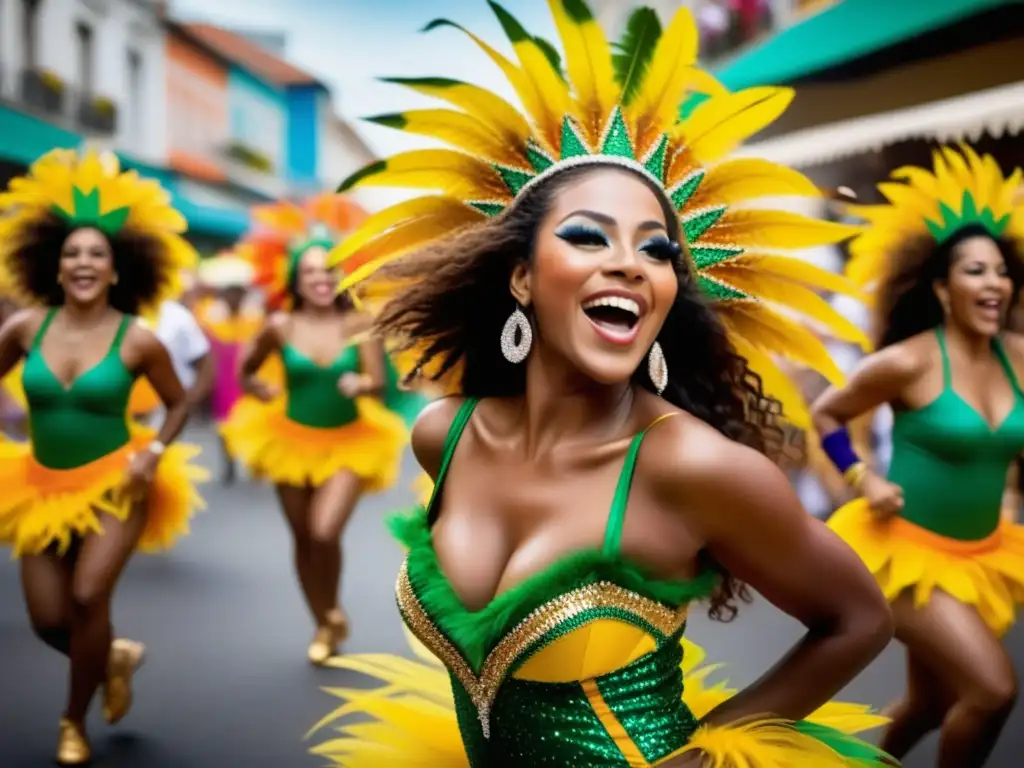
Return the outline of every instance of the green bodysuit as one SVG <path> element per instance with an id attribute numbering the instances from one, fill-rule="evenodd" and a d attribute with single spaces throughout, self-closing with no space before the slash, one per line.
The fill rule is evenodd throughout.
<path id="1" fill-rule="evenodd" d="M 288 419 L 304 426 L 324 429 L 341 427 L 357 420 L 356 402 L 343 396 L 338 387 L 339 380 L 344 373 L 358 373 L 360 369 L 359 350 L 355 345 L 346 346 L 332 363 L 325 366 L 319 364 L 289 344 L 284 344 L 281 354 L 286 380 L 287 397 L 286 414 Z"/>
<path id="2" fill-rule="evenodd" d="M 58 310 L 54 308 L 49 310 L 25 359 L 22 376 L 23 387 L 28 405 L 28 417 L 33 455 L 40 464 L 50 469 L 74 469 L 112 453 L 127 444 L 130 438 L 126 415 L 130 395 L 135 378 L 121 360 L 121 345 L 132 320 L 127 314 L 122 320 L 109 351 L 98 364 L 81 373 L 67 389 L 55 376 L 41 354 L 42 342 Z"/>
<path id="3" fill-rule="evenodd" d="M 459 439 L 478 401 L 466 400 L 448 433 L 434 496 L 428 508 L 397 522 L 396 533 L 409 550 L 398 579 L 397 600 L 404 621 L 416 636 L 444 664 L 450 675 L 459 728 L 469 764 L 474 768 L 509 766 L 629 766 L 654 764 L 688 744 L 699 723 L 683 700 L 682 645 L 689 602 L 708 596 L 717 583 L 711 570 L 691 580 L 655 580 L 621 554 L 620 544 L 630 488 L 643 433 L 636 436 L 629 447 L 612 501 L 602 548 L 573 552 L 474 612 L 465 607 L 441 569 L 433 547 L 430 523 Z M 795 729 L 826 742 L 851 759 L 847 767 L 881 764 L 877 750 L 821 725 L 797 722 Z"/>
<path id="4" fill-rule="evenodd" d="M 1024 396 L 1000 341 L 993 339 L 993 349 L 1013 387 L 1015 402 L 1006 418 L 993 429 L 979 413 L 954 391 L 951 381 L 951 369 L 943 331 L 940 327 L 936 331 L 942 359 L 944 387 L 940 395 L 924 408 L 895 413 L 892 435 L 893 450 L 888 478 L 904 490 L 904 506 L 901 517 L 932 532 L 949 538 L 967 541 L 980 540 L 992 534 L 999 525 L 1002 495 L 1011 461 L 1024 450 Z"/>

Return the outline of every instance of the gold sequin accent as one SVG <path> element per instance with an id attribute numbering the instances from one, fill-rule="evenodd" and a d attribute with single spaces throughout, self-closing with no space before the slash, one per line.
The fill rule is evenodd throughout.
<path id="1" fill-rule="evenodd" d="M 609 582 L 599 582 L 576 589 L 539 606 L 502 638 L 486 659 L 479 676 L 475 675 L 470 666 L 458 650 L 440 631 L 428 617 L 414 591 L 408 576 L 407 564 L 403 563 L 396 588 L 399 607 L 411 631 L 455 676 L 467 692 L 476 708 L 484 737 L 489 739 L 491 706 L 512 665 L 533 645 L 559 626 L 578 617 L 585 612 L 597 609 L 618 609 L 653 627 L 666 636 L 675 635 L 687 618 L 688 606 L 675 610 Z"/>

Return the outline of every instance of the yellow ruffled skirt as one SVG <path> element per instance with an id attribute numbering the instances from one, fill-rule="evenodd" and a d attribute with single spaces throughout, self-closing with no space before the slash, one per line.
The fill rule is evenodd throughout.
<path id="1" fill-rule="evenodd" d="M 865 499 L 857 499 L 840 508 L 830 519 L 827 525 L 855 550 L 875 577 L 887 598 L 892 601 L 905 590 L 912 589 L 917 606 L 926 605 L 933 590 L 938 589 L 965 603 L 975 606 L 982 618 L 997 636 L 1002 636 L 1014 623 L 1017 605 L 1024 601 L 1024 526 L 1004 521 L 991 536 L 979 541 L 966 542 L 943 537 L 898 517 L 880 520 L 873 515 Z"/>
<path id="2" fill-rule="evenodd" d="M 377 688 L 329 688 L 324 690 L 346 702 L 311 729 L 310 735 L 328 726 L 339 735 L 310 750 L 339 768 L 470 768 L 460 735 L 449 675 L 439 661 L 407 631 L 406 636 L 419 660 L 383 654 L 348 655 L 330 659 L 329 665 L 377 678 L 385 684 Z M 777 720 L 755 720 L 719 727 L 701 726 L 684 748 L 659 763 L 693 750 L 703 752 L 706 768 L 858 768 L 890 764 L 876 749 L 850 738 L 849 743 L 861 745 L 857 758 L 842 754 L 820 739 L 796 729 L 792 722 Z M 683 638 L 684 701 L 698 720 L 736 693 L 725 681 L 709 685 L 707 678 L 721 666 L 704 664 L 705 651 Z M 888 724 L 888 718 L 875 714 L 865 705 L 829 702 L 804 721 L 812 734 L 817 725 L 845 737 Z M 370 716 L 371 721 L 343 722 L 353 715 Z"/>
<path id="3" fill-rule="evenodd" d="M 254 476 L 268 479 L 274 483 L 298 486 L 319 486 L 341 471 L 348 470 L 363 479 L 366 492 L 378 492 L 394 485 L 399 475 L 402 455 L 410 437 L 404 421 L 374 398 L 357 398 L 356 403 L 358 417 L 355 422 L 336 428 L 313 428 L 287 419 L 283 397 L 266 404 L 247 396 L 236 404 L 220 431 L 230 455 L 241 461 Z"/>
<path id="4" fill-rule="evenodd" d="M 28 444 L 13 442 L 0 443 L 0 541 L 12 545 L 15 557 L 40 553 L 55 543 L 62 552 L 75 538 L 91 533 L 102 533 L 102 515 L 108 514 L 123 522 L 131 512 L 132 503 L 120 492 L 132 453 L 144 450 L 156 437 L 155 431 L 132 424 L 130 443 L 115 451 L 78 468 L 61 470 L 44 467 L 35 460 Z M 183 535 L 188 533 L 190 520 L 196 510 L 205 507 L 195 485 L 208 479 L 209 472 L 191 461 L 201 452 L 197 446 L 175 443 L 167 448 L 160 461 L 148 497 L 146 523 L 138 545 L 139 551 L 151 553 L 169 549 Z"/>

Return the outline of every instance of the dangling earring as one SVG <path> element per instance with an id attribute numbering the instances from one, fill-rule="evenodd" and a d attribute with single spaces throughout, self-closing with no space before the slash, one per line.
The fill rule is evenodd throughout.
<path id="1" fill-rule="evenodd" d="M 119 281 L 119 276 L 115 273 L 112 278 L 110 285 L 117 285 Z"/>
<path id="2" fill-rule="evenodd" d="M 655 341 L 650 349 L 648 357 L 648 370 L 649 376 L 659 395 L 665 390 L 668 382 L 668 372 L 667 365 L 662 348 L 659 342 Z"/>
<path id="3" fill-rule="evenodd" d="M 518 364 L 525 360 L 529 353 L 532 346 L 532 329 L 526 316 L 518 306 L 507 320 L 503 328 L 500 339 L 501 351 L 505 359 L 514 364 Z M 519 331 L 519 342 L 516 343 L 516 331 Z"/>

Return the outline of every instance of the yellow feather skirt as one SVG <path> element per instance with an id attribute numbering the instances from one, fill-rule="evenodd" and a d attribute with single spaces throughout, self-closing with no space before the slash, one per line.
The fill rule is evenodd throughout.
<path id="1" fill-rule="evenodd" d="M 309 735 L 326 727 L 338 734 L 310 750 L 340 768 L 469 768 L 470 764 L 461 740 L 448 672 L 427 649 L 407 632 L 407 637 L 418 660 L 383 654 L 364 654 L 335 657 L 328 662 L 331 666 L 376 678 L 385 684 L 377 688 L 328 688 L 324 690 L 345 702 L 312 728 Z M 890 763 L 875 759 L 856 759 L 842 755 L 824 742 L 797 730 L 786 720 L 755 720 L 728 726 L 701 726 L 685 747 L 659 763 L 690 751 L 702 751 L 707 768 L 853 768 Z M 725 681 L 709 685 L 707 678 L 722 666 L 705 664 L 705 650 L 683 638 L 684 653 L 681 668 L 684 679 L 683 700 L 699 720 L 736 693 Z M 848 736 L 886 725 L 890 720 L 874 713 L 865 705 L 830 701 L 806 719 L 809 724 L 827 727 Z M 354 715 L 361 716 L 354 722 L 345 722 Z M 866 745 L 868 753 L 880 754 Z"/>
<path id="2" fill-rule="evenodd" d="M 356 398 L 358 418 L 355 422 L 337 428 L 315 428 L 296 423 L 286 417 L 284 397 L 265 404 L 251 397 L 242 397 L 220 429 L 229 454 L 242 462 L 254 476 L 268 479 L 276 484 L 317 487 L 341 471 L 350 471 L 363 480 L 366 492 L 378 492 L 393 486 L 398 478 L 402 456 L 410 435 L 402 418 L 373 398 Z"/>
<path id="3" fill-rule="evenodd" d="M 1015 619 L 1016 606 L 1024 601 L 1024 526 L 1004 521 L 991 536 L 979 541 L 965 542 L 943 537 L 900 518 L 880 520 L 873 515 L 865 499 L 856 499 L 838 510 L 827 524 L 854 549 L 874 575 L 887 598 L 892 601 L 905 590 L 912 589 L 916 605 L 925 606 L 933 590 L 938 589 L 965 603 L 975 606 L 985 623 L 1000 637 L 1011 627 Z"/>
<path id="4" fill-rule="evenodd" d="M 124 521 L 131 512 L 132 502 L 119 493 L 133 452 L 144 450 L 157 434 L 152 430 L 133 423 L 130 442 L 114 452 L 74 469 L 51 469 L 43 466 L 34 459 L 30 444 L 11 442 L 0 443 L 0 541 L 13 547 L 14 557 L 40 553 L 53 544 L 62 552 L 78 537 L 91 533 L 102 533 L 102 514 Z M 201 452 L 197 446 L 176 443 L 168 447 L 160 460 L 147 500 L 147 520 L 138 545 L 139 551 L 152 553 L 170 549 L 179 538 L 189 532 L 190 521 L 195 511 L 206 506 L 195 485 L 208 479 L 209 472 L 192 461 Z"/>

